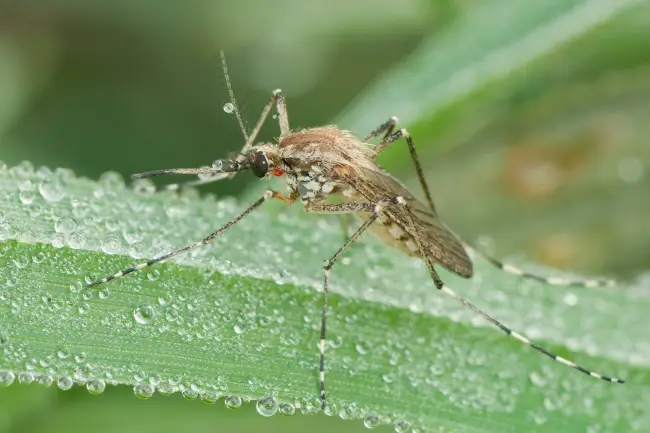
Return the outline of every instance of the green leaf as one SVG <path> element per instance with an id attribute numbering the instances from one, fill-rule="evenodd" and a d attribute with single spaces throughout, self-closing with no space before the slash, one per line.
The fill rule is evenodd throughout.
<path id="1" fill-rule="evenodd" d="M 612 20 L 624 11 L 643 8 L 648 4 L 642 0 L 558 0 L 539 2 L 524 0 L 489 1 L 479 6 L 474 6 L 442 32 L 432 34 L 412 53 L 398 65 L 384 73 L 355 98 L 339 117 L 337 123 L 359 133 L 372 130 L 391 115 L 397 115 L 403 124 L 412 127 L 410 132 L 424 142 L 438 139 L 443 132 L 447 132 L 448 125 L 470 113 L 473 120 L 457 128 L 456 135 L 469 136 L 488 122 L 501 111 L 503 91 L 496 83 L 508 83 L 511 87 L 513 75 L 555 51 L 563 45 L 595 28 Z M 490 93 L 492 105 L 476 104 L 476 100 L 483 102 Z M 444 146 L 445 142 L 438 142 L 436 146 Z"/>
<path id="2" fill-rule="evenodd" d="M 320 325 L 322 262 L 340 246 L 342 234 L 337 220 L 307 214 L 273 201 L 243 220 L 209 246 L 181 256 L 176 262 L 157 266 L 91 289 L 82 288 L 84 280 L 101 277 L 202 238 L 241 211 L 255 196 L 236 204 L 230 199 L 198 198 L 195 193 L 147 195 L 126 188 L 119 177 L 109 172 L 96 182 L 76 177 L 67 170 L 34 169 L 28 163 L 0 170 L 1 245 L 0 270 L 1 291 L 0 338 L 4 350 L 2 382 L 57 384 L 64 389 L 74 383 L 86 385 L 91 392 L 102 392 L 104 384 L 129 384 L 139 396 L 180 391 L 187 397 L 210 401 L 226 395 L 257 399 L 269 397 L 308 413 L 318 409 L 318 341 Z M 328 399 L 333 413 L 344 418 L 363 418 L 368 425 L 385 422 L 464 431 L 581 431 L 588 427 L 628 432 L 643 421 L 650 398 L 644 325 L 650 304 L 642 295 L 647 286 L 594 289 L 563 289 L 523 280 L 498 271 L 479 259 L 473 281 L 442 273 L 449 285 L 496 317 L 560 354 L 595 370 L 629 380 L 626 386 L 600 382 L 550 360 L 500 333 L 454 301 L 437 292 L 422 264 L 365 236 L 334 269 L 328 318 L 327 375 Z"/>

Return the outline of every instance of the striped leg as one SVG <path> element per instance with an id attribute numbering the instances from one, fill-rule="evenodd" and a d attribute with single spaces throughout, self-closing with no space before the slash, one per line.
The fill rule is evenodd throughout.
<path id="1" fill-rule="evenodd" d="M 466 242 L 462 241 L 463 247 L 469 251 L 473 251 L 481 256 L 494 266 L 508 273 L 520 276 L 524 278 L 536 280 L 554 286 L 572 286 L 593 288 L 594 287 L 611 286 L 615 285 L 615 281 L 610 279 L 595 279 L 577 280 L 560 277 L 546 276 L 542 276 L 530 273 L 509 264 L 502 262 L 482 251 L 473 247 Z"/>
<path id="2" fill-rule="evenodd" d="M 559 286 L 597 287 L 604 286 L 611 286 L 615 284 L 613 280 L 606 279 L 573 280 L 560 277 L 545 277 L 526 272 L 518 268 L 498 260 L 480 250 L 475 248 L 463 241 L 464 249 L 473 251 L 480 255 L 496 267 L 504 271 L 524 278 L 536 280 L 550 285 Z M 424 192 L 430 209 L 436 215 L 435 207 L 425 178 L 411 138 L 405 128 L 400 130 L 384 138 L 377 148 L 378 154 L 391 144 L 403 137 L 406 139 L 417 174 L 419 181 Z M 383 126 L 390 122 L 386 122 Z"/>
<path id="3" fill-rule="evenodd" d="M 381 214 L 384 207 L 391 205 L 405 205 L 404 199 L 400 197 L 384 200 L 376 204 L 368 203 L 353 203 L 331 204 L 307 206 L 305 208 L 306 212 L 321 213 L 339 213 L 343 214 L 363 212 L 372 212 L 372 214 L 347 240 L 332 257 L 324 262 L 324 277 L 323 292 L 324 296 L 323 301 L 321 321 L 321 328 L 319 344 L 320 359 L 319 364 L 319 375 L 321 407 L 324 411 L 326 402 L 325 385 L 325 353 L 327 304 L 329 276 L 332 268 L 335 263 L 341 256 L 358 238 L 365 231 L 374 223 Z"/>
<path id="4" fill-rule="evenodd" d="M 281 194 L 268 190 L 255 202 L 240 214 L 223 226 L 200 241 L 164 255 L 136 265 L 111 275 L 87 284 L 86 287 L 93 287 L 113 280 L 142 269 L 146 268 L 193 249 L 209 244 L 218 236 L 224 233 L 224 232 L 260 206 L 270 198 L 274 198 L 282 200 L 286 200 Z"/>
<path id="5" fill-rule="evenodd" d="M 453 298 L 466 307 L 472 310 L 482 316 L 489 322 L 497 327 L 506 334 L 542 353 L 555 361 L 559 362 L 575 369 L 592 377 L 614 383 L 625 383 L 621 379 L 605 376 L 587 369 L 571 361 L 550 352 L 530 340 L 524 336 L 514 331 L 503 324 L 459 295 L 447 286 L 443 282 L 435 270 L 433 265 L 425 253 L 425 245 L 426 241 L 418 235 L 411 218 L 410 225 L 416 234 L 414 238 L 429 270 L 432 279 L 439 290 Z"/>
<path id="6" fill-rule="evenodd" d="M 378 155 L 386 148 L 401 138 L 405 138 L 408 146 L 412 161 L 413 161 L 419 181 L 425 193 L 426 200 L 430 210 L 435 214 L 436 214 L 435 206 L 421 167 L 414 145 L 413 141 L 407 130 L 403 128 L 392 134 L 387 134 L 376 149 L 376 154 Z M 396 120 L 398 118 L 391 118 Z"/>

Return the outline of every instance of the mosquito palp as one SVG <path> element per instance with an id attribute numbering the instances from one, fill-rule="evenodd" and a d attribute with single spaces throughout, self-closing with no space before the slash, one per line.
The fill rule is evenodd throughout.
<path id="1" fill-rule="evenodd" d="M 222 62 L 232 106 L 245 140 L 242 150 L 236 158 L 215 161 L 211 167 L 201 168 L 156 170 L 133 175 L 134 178 L 145 178 L 167 174 L 209 174 L 211 178 L 164 186 L 158 190 L 178 189 L 184 185 L 197 185 L 231 178 L 239 172 L 249 170 L 259 178 L 281 177 L 286 181 L 287 195 L 268 190 L 241 213 L 201 240 L 172 252 L 133 266 L 91 283 L 87 287 L 96 286 L 167 260 L 193 249 L 207 245 L 261 206 L 269 199 L 276 199 L 290 204 L 299 199 L 307 212 L 352 215 L 358 215 L 362 221 L 360 227 L 347 237 L 342 246 L 324 262 L 323 298 L 319 346 L 319 376 L 321 407 L 325 409 L 325 351 L 329 277 L 334 266 L 345 251 L 366 231 L 372 231 L 385 243 L 425 262 L 436 289 L 480 315 L 506 334 L 552 359 L 598 379 L 614 383 L 625 383 L 619 379 L 602 375 L 552 353 L 511 329 L 462 297 L 444 283 L 434 267 L 440 266 L 464 278 L 473 276 L 473 264 L 467 251 L 474 250 L 485 257 L 490 263 L 505 272 L 555 285 L 574 285 L 593 287 L 606 284 L 600 280 L 573 281 L 561 278 L 538 276 L 502 262 L 471 246 L 451 231 L 439 218 L 412 139 L 406 128 L 393 132 L 399 120 L 392 116 L 363 139 L 334 126 L 317 127 L 291 131 L 284 95 L 280 89 L 273 91 L 250 135 L 246 130 L 235 100 L 223 53 Z M 406 141 L 419 181 L 426 197 L 426 205 L 414 197 L 401 182 L 382 169 L 376 162 L 379 153 L 401 139 Z M 277 112 L 280 135 L 276 142 L 254 143 L 274 104 Z M 370 139 L 382 136 L 379 145 L 369 144 Z M 333 195 L 343 202 L 334 204 L 328 202 Z"/>

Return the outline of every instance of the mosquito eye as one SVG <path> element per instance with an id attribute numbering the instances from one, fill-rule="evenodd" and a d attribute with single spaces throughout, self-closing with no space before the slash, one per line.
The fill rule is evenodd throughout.
<path id="1" fill-rule="evenodd" d="M 269 162 L 266 156 L 263 152 L 256 152 L 251 167 L 254 175 L 258 177 L 264 177 L 268 171 L 269 167 Z"/>

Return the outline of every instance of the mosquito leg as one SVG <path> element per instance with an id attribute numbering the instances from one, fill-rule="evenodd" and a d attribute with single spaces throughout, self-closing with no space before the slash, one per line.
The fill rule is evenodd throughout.
<path id="1" fill-rule="evenodd" d="M 571 361 L 552 353 L 528 339 L 524 336 L 514 331 L 468 301 L 445 285 L 435 270 L 433 264 L 425 253 L 425 242 L 423 238 L 417 234 L 417 230 L 409 213 L 410 225 L 416 234 L 413 238 L 417 245 L 430 273 L 431 278 L 438 289 L 456 300 L 466 307 L 480 315 L 507 335 L 512 337 L 522 343 L 531 347 L 541 353 L 558 362 L 566 365 L 592 377 L 614 383 L 625 383 L 621 379 L 605 376 L 587 369 Z"/>
<path id="2" fill-rule="evenodd" d="M 550 285 L 561 286 L 596 287 L 613 285 L 614 281 L 606 279 L 572 280 L 560 277 L 545 277 L 529 273 L 506 263 L 503 263 L 484 252 L 478 249 L 473 247 L 463 240 L 462 243 L 465 249 L 474 251 L 483 257 L 493 265 L 506 272 L 520 276 L 524 278 L 540 281 Z M 403 137 L 406 139 L 416 170 L 420 184 L 425 193 L 427 201 L 431 210 L 435 213 L 435 209 L 427 183 L 414 147 L 412 139 L 405 129 L 401 129 L 385 138 L 377 147 L 378 154 L 391 144 Z"/>
<path id="3" fill-rule="evenodd" d="M 256 201 L 244 211 L 217 230 L 201 240 L 195 243 L 158 257 L 123 270 L 114 274 L 92 282 L 87 284 L 86 287 L 93 287 L 113 280 L 142 269 L 146 268 L 193 249 L 209 244 L 218 236 L 219 236 L 246 216 L 261 206 L 264 202 L 270 198 L 274 198 L 282 200 L 286 199 L 282 195 L 271 190 L 268 190 Z"/>
<path id="4" fill-rule="evenodd" d="M 325 364 L 326 318 L 327 309 L 328 285 L 331 270 L 334 264 L 341 256 L 358 238 L 365 231 L 376 221 L 383 211 L 384 207 L 392 205 L 403 205 L 407 202 L 401 197 L 396 197 L 376 203 L 350 203 L 315 205 L 308 205 L 304 208 L 307 212 L 318 213 L 343 213 L 372 212 L 371 216 L 353 233 L 332 257 L 324 262 L 324 270 L 323 301 L 321 321 L 321 329 L 319 345 L 320 356 L 319 371 L 321 409 L 325 409 L 326 398 L 325 391 Z"/>
<path id="5" fill-rule="evenodd" d="M 408 146 L 412 161 L 413 161 L 420 184 L 424 192 L 430 210 L 435 214 L 437 214 L 435 208 L 429 188 L 424 176 L 422 168 L 414 146 L 413 141 L 407 130 L 402 128 L 396 132 L 386 136 L 376 148 L 376 155 L 380 154 L 387 147 L 401 138 L 405 138 Z"/>
<path id="6" fill-rule="evenodd" d="M 392 132 L 394 128 L 398 122 L 398 118 L 392 115 L 387 121 L 368 134 L 363 140 L 365 143 L 373 138 L 378 136 L 383 133 L 385 133 L 382 141 L 386 139 Z"/>
<path id="7" fill-rule="evenodd" d="M 524 278 L 536 280 L 554 286 L 571 286 L 592 288 L 606 286 L 611 286 L 615 284 L 615 280 L 605 279 L 595 279 L 577 280 L 560 277 L 546 276 L 542 276 L 530 273 L 509 264 L 502 262 L 479 249 L 474 248 L 465 241 L 461 241 L 465 250 L 473 251 L 480 255 L 494 266 L 508 273 L 520 276 Z"/>

